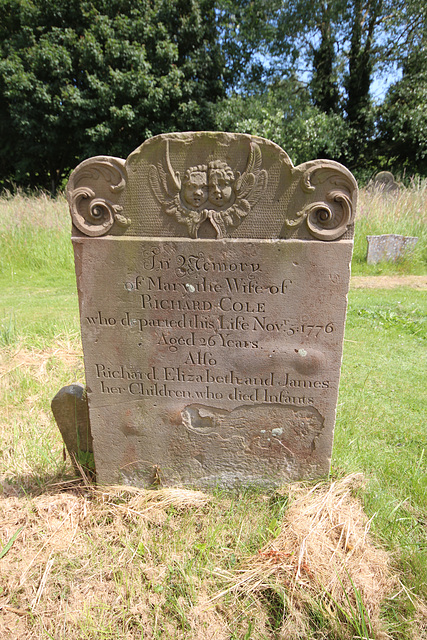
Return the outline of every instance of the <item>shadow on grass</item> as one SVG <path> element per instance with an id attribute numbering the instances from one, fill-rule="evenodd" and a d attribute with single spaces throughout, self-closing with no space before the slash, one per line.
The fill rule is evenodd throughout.
<path id="1" fill-rule="evenodd" d="M 95 484 L 94 479 L 86 475 L 77 475 L 68 469 L 51 474 L 48 473 L 43 475 L 26 474 L 10 478 L 6 477 L 0 481 L 0 498 L 20 497 L 33 497 L 71 491 L 81 493 L 87 490 L 88 486 L 92 486 Z"/>

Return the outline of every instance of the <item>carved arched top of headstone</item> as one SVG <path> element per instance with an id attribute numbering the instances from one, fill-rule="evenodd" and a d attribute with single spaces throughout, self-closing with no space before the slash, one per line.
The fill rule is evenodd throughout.
<path id="1" fill-rule="evenodd" d="M 164 134 L 147 140 L 125 160 L 100 156 L 83 161 L 72 174 L 66 191 L 77 235 L 117 235 L 149 237 L 230 238 L 283 238 L 329 240 L 352 237 L 357 194 L 357 185 L 351 173 L 339 163 L 327 160 L 315 160 L 294 168 L 288 156 L 279 146 L 265 139 L 245 134 L 202 132 Z"/>
<path id="2" fill-rule="evenodd" d="M 343 236 L 352 226 L 355 214 L 357 191 L 357 184 L 352 174 L 343 166 L 333 161 L 325 160 L 316 160 L 298 166 L 294 171 L 301 174 L 299 185 L 300 191 L 297 186 L 297 197 L 305 192 L 307 196 L 303 202 L 303 206 L 293 214 L 286 216 L 285 227 L 289 233 L 284 232 L 283 236 L 302 237 L 307 237 L 307 233 L 318 240 L 334 240 Z M 301 230 L 299 235 L 293 235 L 292 230 Z"/>
<path id="3" fill-rule="evenodd" d="M 123 229 L 130 225 L 130 220 L 123 215 L 123 206 L 120 201 L 126 185 L 125 161 L 121 159 L 107 156 L 97 156 L 81 162 L 71 175 L 67 187 L 66 193 L 73 223 L 77 229 L 85 235 L 92 237 L 105 235 L 115 226 Z"/>

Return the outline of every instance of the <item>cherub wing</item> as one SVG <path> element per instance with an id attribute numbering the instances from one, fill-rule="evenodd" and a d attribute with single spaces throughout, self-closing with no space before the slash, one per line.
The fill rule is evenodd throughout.
<path id="1" fill-rule="evenodd" d="M 204 213 L 191 210 L 184 205 L 180 197 L 181 185 L 180 173 L 174 171 L 170 162 L 168 141 L 166 141 L 166 149 L 164 158 L 155 165 L 150 165 L 148 175 L 150 186 L 156 198 L 163 208 L 166 214 L 174 217 L 177 222 L 186 225 L 189 233 L 190 237 L 196 237 L 198 227 L 200 226 Z"/>
<path id="2" fill-rule="evenodd" d="M 238 177 L 235 183 L 235 191 L 236 199 L 234 205 L 221 214 L 226 228 L 231 229 L 237 227 L 250 212 L 261 196 L 267 185 L 267 171 L 261 169 L 262 163 L 262 156 L 260 148 L 255 142 L 251 142 L 250 147 L 248 161 L 246 169 L 242 175 Z"/>
<path id="3" fill-rule="evenodd" d="M 247 166 L 245 172 L 236 180 L 236 199 L 240 206 L 248 213 L 259 199 L 263 190 L 267 187 L 267 171 L 261 169 L 262 163 L 262 156 L 261 151 L 257 143 L 251 142 Z"/>
<path id="4" fill-rule="evenodd" d="M 155 165 L 150 165 L 148 175 L 150 185 L 155 196 L 158 201 L 169 215 L 176 215 L 178 208 L 182 206 L 180 200 L 179 195 L 181 187 L 181 181 L 179 172 L 174 172 L 170 162 L 168 141 L 166 141 L 166 148 L 164 158 Z"/>

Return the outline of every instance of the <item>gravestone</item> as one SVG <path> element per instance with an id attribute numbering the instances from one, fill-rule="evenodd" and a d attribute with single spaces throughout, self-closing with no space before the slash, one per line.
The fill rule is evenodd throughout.
<path id="1" fill-rule="evenodd" d="M 376 264 L 383 261 L 392 262 L 396 262 L 404 258 L 415 246 L 418 241 L 418 237 L 413 237 L 394 234 L 385 234 L 379 235 L 367 236 L 368 247 L 367 250 L 367 264 Z"/>
<path id="2" fill-rule="evenodd" d="M 93 472 L 94 468 L 93 461 L 93 447 L 89 421 L 87 400 L 84 386 L 78 382 L 64 387 L 56 394 L 51 403 L 51 408 L 58 426 L 75 471 L 80 472 L 79 465 L 87 472 Z"/>
<path id="3" fill-rule="evenodd" d="M 157 483 L 197 487 L 255 485 L 266 487 L 325 474 L 329 470 L 338 391 L 352 247 L 357 187 L 352 174 L 339 163 L 319 159 L 294 168 L 285 151 L 267 140 L 243 134 L 198 132 L 160 135 L 145 142 L 125 160 L 101 155 L 82 162 L 71 175 L 66 192 L 71 212 L 89 412 L 97 477 L 101 484 L 120 483 L 146 487 Z"/>
<path id="4" fill-rule="evenodd" d="M 382 171 L 376 174 L 376 175 L 369 185 L 369 190 L 379 192 L 386 194 L 398 195 L 400 191 L 400 185 L 395 179 L 392 173 L 388 171 Z"/>

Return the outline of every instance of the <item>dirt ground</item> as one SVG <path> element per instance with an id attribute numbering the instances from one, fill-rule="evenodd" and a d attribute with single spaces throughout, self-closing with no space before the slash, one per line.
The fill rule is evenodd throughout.
<path id="1" fill-rule="evenodd" d="M 372 289 L 379 288 L 390 289 L 403 286 L 410 287 L 416 289 L 423 290 L 427 290 L 427 276 L 418 276 L 411 275 L 407 276 L 352 276 L 350 286 L 353 289 L 367 288 Z"/>

